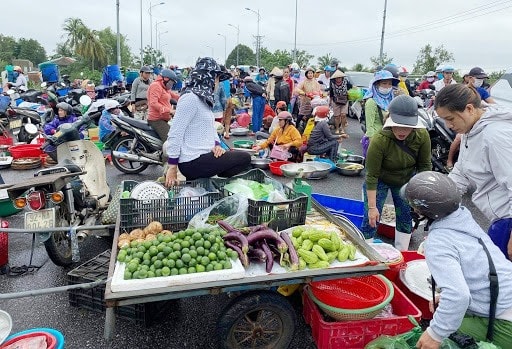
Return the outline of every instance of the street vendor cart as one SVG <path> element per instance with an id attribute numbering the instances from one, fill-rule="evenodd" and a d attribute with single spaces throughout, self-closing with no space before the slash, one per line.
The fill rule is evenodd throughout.
<path id="1" fill-rule="evenodd" d="M 358 230 L 348 219 L 333 216 L 312 198 L 312 209 L 306 216 L 305 224 L 331 224 L 345 233 L 345 238 L 356 246 L 361 260 L 345 264 L 321 269 L 307 269 L 292 271 L 277 267 L 267 274 L 265 266 L 260 264 L 251 264 L 247 269 L 234 267 L 231 271 L 224 270 L 216 276 L 215 272 L 197 273 L 187 279 L 180 279 L 181 275 L 175 276 L 177 282 L 172 281 L 173 276 L 158 278 L 154 282 L 136 283 L 143 280 L 119 280 L 119 263 L 116 259 L 119 249 L 117 243 L 120 233 L 138 226 L 129 223 L 123 213 L 123 201 L 121 205 L 121 213 L 117 221 L 109 268 L 108 279 L 105 292 L 105 300 L 107 305 L 104 336 L 108 340 L 114 337 L 116 316 L 115 307 L 205 295 L 216 295 L 229 292 L 234 297 L 221 313 L 217 322 L 218 336 L 222 347 L 230 348 L 259 347 L 286 348 L 292 340 L 295 328 L 295 312 L 286 297 L 276 291 L 277 286 L 303 284 L 315 281 L 376 274 L 384 272 L 387 268 L 379 254 L 365 243 Z M 186 228 L 187 221 L 168 223 L 160 214 L 160 219 L 165 228 L 174 232 Z"/>

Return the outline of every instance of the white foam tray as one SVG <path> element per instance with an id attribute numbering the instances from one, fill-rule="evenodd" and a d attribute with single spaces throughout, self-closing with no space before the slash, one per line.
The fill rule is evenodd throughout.
<path id="1" fill-rule="evenodd" d="M 124 280 L 124 274 L 126 263 L 116 262 L 115 268 L 111 284 L 111 291 L 115 292 L 134 291 L 183 285 L 194 283 L 201 283 L 225 280 L 230 280 L 243 278 L 246 275 L 245 270 L 238 258 L 236 261 L 232 261 L 232 269 L 214 271 L 197 273 L 162 277 L 157 277 L 142 279 L 138 279 Z"/>

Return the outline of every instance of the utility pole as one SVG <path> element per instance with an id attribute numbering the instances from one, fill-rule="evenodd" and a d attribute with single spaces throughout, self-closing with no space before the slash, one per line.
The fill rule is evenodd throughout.
<path id="1" fill-rule="evenodd" d="M 261 45 L 260 26 L 260 16 L 259 9 L 256 11 L 253 10 L 247 7 L 245 9 L 254 13 L 257 15 L 257 26 L 256 45 L 256 64 L 259 69 L 260 67 L 260 49 Z"/>
<path id="2" fill-rule="evenodd" d="M 117 29 L 117 64 L 120 68 L 121 66 L 121 57 L 120 38 L 120 32 L 119 15 L 120 1 L 118 0 L 116 2 L 116 9 Z"/>
<path id="3" fill-rule="evenodd" d="M 383 52 L 384 40 L 385 28 L 386 14 L 387 4 L 387 0 L 385 0 L 384 3 L 383 21 L 382 28 L 381 38 L 380 47 L 380 52 L 379 56 L 380 64 L 383 65 Z"/>
<path id="4" fill-rule="evenodd" d="M 143 7 L 142 0 L 140 0 L 140 62 L 142 67 L 144 65 L 143 54 Z"/>
<path id="5" fill-rule="evenodd" d="M 294 62 L 296 61 L 297 51 L 297 26 L 298 8 L 298 0 L 296 0 L 295 9 L 295 22 L 294 47 L 292 58 L 293 63 Z"/>
<path id="6" fill-rule="evenodd" d="M 238 67 L 239 63 L 239 44 L 240 46 L 239 36 L 240 32 L 239 25 L 235 26 L 232 24 L 228 24 L 229 26 L 234 27 L 237 31 L 237 41 L 236 60 L 236 64 Z"/>

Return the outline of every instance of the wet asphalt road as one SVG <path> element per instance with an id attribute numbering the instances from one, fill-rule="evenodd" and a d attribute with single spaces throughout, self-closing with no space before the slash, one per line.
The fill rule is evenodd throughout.
<path id="1" fill-rule="evenodd" d="M 183 299 L 169 303 L 170 310 L 164 312 L 148 327 L 118 318 L 113 342 L 108 343 L 103 339 L 104 322 L 105 318 L 104 313 L 90 311 L 73 307 L 68 303 L 68 296 L 66 292 L 8 300 L 0 299 L 0 308 L 10 313 L 13 319 L 12 333 L 36 327 L 48 327 L 57 329 L 64 334 L 67 348 L 75 349 L 84 348 L 217 348 L 215 327 L 216 319 L 229 300 L 225 294 L 214 296 L 205 296 Z M 20 276 L 10 276 L 0 275 L 0 290 L 2 294 L 67 285 L 67 272 L 73 268 L 64 269 L 56 266 L 48 259 L 44 246 L 37 246 L 31 264 L 42 268 Z M 331 172 L 326 179 L 309 181 L 314 192 L 361 200 L 361 188 L 363 177 L 343 177 Z M 9 255 L 11 267 L 29 265 L 30 257 L 31 236 L 27 234 L 11 234 L 9 242 Z M 310 329 L 304 322 L 300 297 L 291 297 L 291 301 L 296 311 L 297 319 L 294 339 L 290 348 L 299 349 L 316 348 Z M 140 175 L 123 175 L 112 166 L 107 165 L 107 176 L 111 188 L 125 179 L 142 180 L 155 179 L 161 175 L 162 167 L 152 166 Z M 82 263 L 111 247 L 111 239 L 88 238 L 80 248 Z M 357 154 L 361 154 L 359 141 L 361 133 L 357 120 L 349 120 L 350 124 L 348 131 L 350 138 L 344 141 L 344 147 Z M 17 182 L 32 176 L 33 171 L 16 171 L 7 169 L 1 172 L 6 183 Z M 472 211 L 476 219 L 485 230 L 489 224 L 466 198 L 465 203 Z M 411 249 L 416 248 L 426 235 L 423 231 L 418 231 L 412 236 Z M 23 227 L 22 213 L 8 218 L 12 227 Z M 290 179 L 274 177 L 269 171 L 269 175 L 287 183 Z M 232 136 L 230 141 L 238 138 Z"/>

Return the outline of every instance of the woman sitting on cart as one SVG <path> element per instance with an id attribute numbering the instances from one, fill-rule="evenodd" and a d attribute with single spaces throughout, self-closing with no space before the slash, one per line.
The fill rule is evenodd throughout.
<path id="1" fill-rule="evenodd" d="M 257 151 L 277 145 L 286 150 L 291 154 L 290 161 L 300 161 L 300 154 L 299 149 L 302 144 L 302 138 L 300 133 L 294 125 L 292 119 L 292 115 L 286 111 L 281 111 L 276 118 L 279 120 L 279 127 L 272 132 L 268 139 L 259 145 L 252 148 Z"/>
<path id="2" fill-rule="evenodd" d="M 236 151 L 226 151 L 221 147 L 219 137 L 214 124 L 214 116 L 212 109 L 214 102 L 213 92 L 215 87 L 219 82 L 230 78 L 231 74 L 223 72 L 218 64 L 212 58 L 206 57 L 198 60 L 194 69 L 190 74 L 184 89 L 176 107 L 176 111 L 168 135 L 167 141 L 168 169 L 166 173 L 166 186 L 179 184 L 177 179 L 178 169 L 189 180 L 200 178 L 207 178 L 216 175 L 223 177 L 230 177 L 246 170 L 250 167 L 251 158 L 248 153 Z"/>

